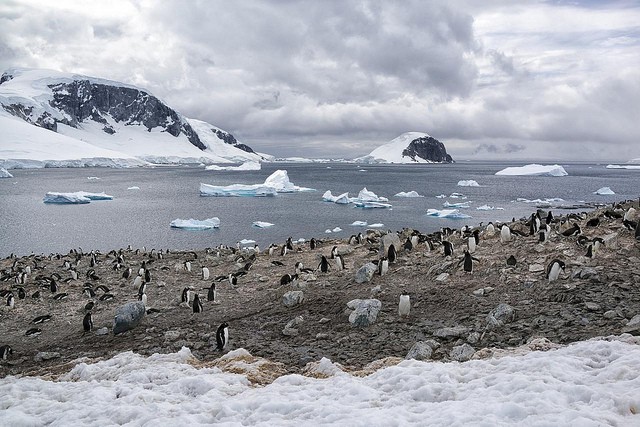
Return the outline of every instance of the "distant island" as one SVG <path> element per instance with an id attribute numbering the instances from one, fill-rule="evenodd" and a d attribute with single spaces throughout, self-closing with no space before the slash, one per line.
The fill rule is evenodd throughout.
<path id="1" fill-rule="evenodd" d="M 451 156 L 447 153 L 444 144 L 426 133 L 418 132 L 408 132 L 401 135 L 389 142 L 377 148 L 367 155 L 362 157 L 356 158 L 355 161 L 361 163 L 398 163 L 402 164 L 417 163 L 453 163 L 454 161 Z"/>

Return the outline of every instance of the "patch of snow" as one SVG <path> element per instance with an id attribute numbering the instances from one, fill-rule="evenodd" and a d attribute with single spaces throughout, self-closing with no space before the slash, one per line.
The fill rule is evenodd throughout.
<path id="1" fill-rule="evenodd" d="M 552 165 L 529 164 L 521 167 L 508 167 L 495 173 L 495 175 L 518 176 L 551 176 L 556 177 L 567 176 L 568 174 L 562 166 L 556 164 Z"/>
<path id="2" fill-rule="evenodd" d="M 274 224 L 272 223 L 260 221 L 256 221 L 254 222 L 253 222 L 252 226 L 259 228 L 266 228 L 274 226 Z"/>
<path id="3" fill-rule="evenodd" d="M 480 185 L 474 180 L 460 180 L 462 181 L 458 181 L 457 186 L 470 187 L 480 187 Z"/>
<path id="4" fill-rule="evenodd" d="M 428 209 L 426 215 L 440 218 L 459 219 L 464 219 L 471 218 L 471 216 L 462 213 L 457 209 L 438 210 L 436 209 Z"/>
<path id="5" fill-rule="evenodd" d="M 395 197 L 399 197 L 414 198 L 425 197 L 415 192 L 417 191 L 411 191 L 407 192 L 400 192 L 396 194 L 395 193 Z"/>
<path id="6" fill-rule="evenodd" d="M 254 161 L 245 162 L 238 166 L 226 166 L 210 165 L 205 167 L 205 170 L 224 171 L 250 171 L 261 170 L 261 163 Z"/>
<path id="7" fill-rule="evenodd" d="M 602 195 L 615 195 L 615 192 L 612 191 L 610 187 L 602 187 L 593 193 L 593 194 Z"/>
<path id="8" fill-rule="evenodd" d="M 174 228 L 178 228 L 190 230 L 206 230 L 215 228 L 219 228 L 220 224 L 220 219 L 216 217 L 203 220 L 187 219 L 189 220 L 180 219 L 176 219 L 170 222 L 170 227 Z"/>
<path id="9" fill-rule="evenodd" d="M 47 192 L 43 200 L 44 203 L 55 204 L 87 204 L 94 200 L 112 200 L 113 196 L 108 195 L 104 193 L 94 193 L 79 191 L 80 192 L 67 193 L 51 192 Z"/>
<path id="10" fill-rule="evenodd" d="M 13 178 L 13 175 L 6 170 L 7 169 L 1 168 L 0 169 L 0 178 Z"/>

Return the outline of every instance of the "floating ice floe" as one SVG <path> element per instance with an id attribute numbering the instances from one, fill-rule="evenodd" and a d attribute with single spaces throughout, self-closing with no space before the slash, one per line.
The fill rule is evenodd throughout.
<path id="1" fill-rule="evenodd" d="M 337 232 L 341 232 L 343 230 L 339 227 L 335 227 L 332 231 L 332 232 L 337 233 Z"/>
<path id="2" fill-rule="evenodd" d="M 272 223 L 260 221 L 256 221 L 254 222 L 253 222 L 252 226 L 259 228 L 266 228 L 274 226 L 274 224 Z"/>
<path id="3" fill-rule="evenodd" d="M 210 165 L 205 167 L 205 170 L 224 171 L 250 171 L 261 170 L 261 165 L 259 162 L 249 161 L 245 162 L 238 166 L 226 166 Z"/>
<path id="4" fill-rule="evenodd" d="M 246 245 L 255 244 L 256 242 L 255 240 L 249 239 L 243 239 L 239 241 L 240 246 L 241 245 Z"/>
<path id="5" fill-rule="evenodd" d="M 7 169 L 1 168 L 0 169 L 0 178 L 13 178 L 13 175 L 6 170 Z"/>
<path id="6" fill-rule="evenodd" d="M 100 178 L 95 176 L 90 176 L 86 178 L 89 180 L 100 180 Z"/>
<path id="7" fill-rule="evenodd" d="M 206 230 L 215 228 L 219 228 L 220 224 L 220 219 L 216 217 L 203 220 L 187 219 L 189 220 L 181 219 L 176 219 L 170 222 L 170 227 L 183 229 L 190 230 Z"/>
<path id="8" fill-rule="evenodd" d="M 428 209 L 426 215 L 440 218 L 459 219 L 464 219 L 471 218 L 471 216 L 462 213 L 457 209 L 450 209 L 442 210 L 432 209 Z"/>
<path id="9" fill-rule="evenodd" d="M 493 210 L 504 210 L 504 208 L 500 207 L 495 207 L 487 205 L 483 205 L 478 207 L 477 206 L 476 210 L 482 210 L 486 211 Z"/>
<path id="10" fill-rule="evenodd" d="M 359 192 L 357 198 L 358 199 L 353 201 L 364 202 L 388 202 L 387 198 L 376 195 L 374 192 L 370 191 L 365 187 Z"/>
<path id="11" fill-rule="evenodd" d="M 310 188 L 302 187 L 297 186 L 290 182 L 288 175 L 286 170 L 277 170 L 268 177 L 263 184 L 234 184 L 227 186 L 218 186 L 200 183 L 200 196 L 230 197 L 239 196 L 262 197 L 267 196 L 274 196 L 278 193 L 286 193 L 304 191 L 316 191 Z"/>
<path id="12" fill-rule="evenodd" d="M 452 208 L 468 208 L 470 207 L 469 204 L 472 203 L 471 201 L 458 203 L 451 203 L 447 201 L 446 200 L 443 204 L 443 207 Z"/>
<path id="13" fill-rule="evenodd" d="M 438 198 L 444 198 L 448 197 L 444 194 L 441 194 L 434 197 Z"/>
<path id="14" fill-rule="evenodd" d="M 614 193 L 610 188 L 611 187 L 602 187 L 593 193 L 593 194 L 602 195 L 615 195 L 615 191 Z"/>
<path id="15" fill-rule="evenodd" d="M 411 191 L 407 192 L 400 192 L 396 194 L 395 193 L 395 197 L 399 197 L 414 198 L 425 197 L 415 192 L 417 191 Z"/>
<path id="16" fill-rule="evenodd" d="M 556 164 L 552 165 L 529 164 L 521 167 L 508 167 L 495 173 L 495 175 L 520 176 L 555 176 L 553 177 L 567 176 L 568 174 L 562 166 Z"/>
<path id="17" fill-rule="evenodd" d="M 556 198 L 536 199 L 531 200 L 524 198 L 517 198 L 516 201 L 519 202 L 527 203 L 531 203 L 539 205 L 543 205 L 547 204 L 550 205 L 553 203 L 560 202 L 564 202 L 564 199 L 560 198 Z"/>
<path id="18" fill-rule="evenodd" d="M 375 223 L 370 225 L 369 224 L 369 228 L 383 228 L 384 226 L 384 224 L 382 223 Z"/>
<path id="19" fill-rule="evenodd" d="M 622 165 L 610 164 L 605 167 L 608 169 L 619 169 L 640 170 L 640 165 L 628 165 L 624 164 Z"/>
<path id="20" fill-rule="evenodd" d="M 464 199 L 468 198 L 464 195 L 465 194 L 454 192 L 448 197 L 453 198 L 459 198 Z"/>
<path id="21" fill-rule="evenodd" d="M 361 208 L 367 209 L 386 208 L 392 208 L 392 205 L 387 203 L 376 202 L 372 201 L 358 201 L 360 202 L 355 202 L 355 206 Z"/>
<path id="22" fill-rule="evenodd" d="M 323 201 L 331 202 L 339 204 L 349 204 L 351 201 L 348 195 L 349 193 L 347 192 L 337 196 L 332 195 L 331 191 L 327 190 L 323 195 Z"/>
<path id="23" fill-rule="evenodd" d="M 127 190 L 138 190 L 141 188 L 137 186 L 131 186 L 133 187 L 128 187 Z"/>
<path id="24" fill-rule="evenodd" d="M 92 193 L 81 191 L 77 192 L 69 193 L 48 192 L 43 199 L 44 203 L 57 204 L 87 204 L 94 200 L 112 200 L 113 196 L 108 195 L 104 193 Z"/>
<path id="25" fill-rule="evenodd" d="M 350 225 L 355 226 L 366 226 L 368 225 L 367 221 L 355 221 Z"/>
<path id="26" fill-rule="evenodd" d="M 470 187 L 479 187 L 480 185 L 474 180 L 460 180 L 459 182 L 458 180 L 457 186 Z"/>

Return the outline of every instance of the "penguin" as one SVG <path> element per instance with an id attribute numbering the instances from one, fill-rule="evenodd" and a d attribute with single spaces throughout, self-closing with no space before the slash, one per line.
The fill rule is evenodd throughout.
<path id="1" fill-rule="evenodd" d="M 511 239 L 511 231 L 508 225 L 504 224 L 501 229 L 500 236 L 501 243 L 506 243 L 510 241 Z"/>
<path id="2" fill-rule="evenodd" d="M 15 300 L 13 294 L 9 293 L 6 301 L 6 305 L 10 308 L 13 309 L 15 305 Z"/>
<path id="3" fill-rule="evenodd" d="M 260 249 L 258 245 L 259 244 L 254 244 L 253 250 L 255 254 L 259 254 L 260 253 Z"/>
<path id="4" fill-rule="evenodd" d="M 338 255 L 338 251 L 337 246 L 335 246 L 331 249 L 330 258 L 330 259 L 334 259 Z"/>
<path id="5" fill-rule="evenodd" d="M 564 271 L 565 269 L 565 263 L 555 258 L 547 267 L 546 271 L 548 280 L 550 282 L 557 280 L 559 276 L 561 270 Z"/>
<path id="6" fill-rule="evenodd" d="M 3 360 L 7 360 L 9 356 L 13 354 L 13 352 L 12 348 L 8 345 L 4 345 L 0 346 L 0 358 Z"/>
<path id="7" fill-rule="evenodd" d="M 114 299 L 114 295 L 109 293 L 106 293 L 99 297 L 99 300 L 104 302 L 105 301 L 109 301 Z M 54 298 L 55 300 L 55 297 Z"/>
<path id="8" fill-rule="evenodd" d="M 410 238 L 408 237 L 403 245 L 403 250 L 408 251 L 412 251 L 414 245 L 413 244 Z"/>
<path id="9" fill-rule="evenodd" d="M 273 260 L 275 261 L 271 261 L 271 264 L 275 266 L 284 266 L 284 263 L 280 262 L 281 261 Z"/>
<path id="10" fill-rule="evenodd" d="M 640 240 L 640 220 L 639 220 L 636 225 L 635 231 L 634 233 L 634 237 L 636 240 Z"/>
<path id="11" fill-rule="evenodd" d="M 566 237 L 575 236 L 579 234 L 581 234 L 581 230 L 578 224 L 574 222 L 573 226 L 563 231 L 561 234 Z"/>
<path id="12" fill-rule="evenodd" d="M 31 296 L 32 299 L 36 299 L 40 298 L 40 291 L 38 290 L 39 291 L 35 291 Z"/>
<path id="13" fill-rule="evenodd" d="M 146 293 L 146 288 L 147 284 L 146 283 L 142 283 L 139 288 L 138 291 L 138 296 L 140 296 Z"/>
<path id="14" fill-rule="evenodd" d="M 146 293 L 143 293 L 138 295 L 138 300 L 143 303 L 143 304 L 146 308 L 147 304 L 147 297 Z"/>
<path id="15" fill-rule="evenodd" d="M 322 273 L 327 273 L 329 269 L 329 263 L 327 259 L 323 254 L 321 257 L 321 260 L 318 267 Z"/>
<path id="16" fill-rule="evenodd" d="M 51 279 L 50 288 L 51 293 L 57 293 L 58 291 L 58 287 L 56 282 L 54 281 L 56 280 L 52 280 Z"/>
<path id="17" fill-rule="evenodd" d="M 202 267 L 202 279 L 204 280 L 208 280 L 210 275 L 209 270 L 207 267 Z"/>
<path id="18" fill-rule="evenodd" d="M 464 253 L 464 257 L 462 261 L 463 265 L 463 269 L 465 272 L 472 273 L 473 269 L 473 260 L 477 261 L 479 260 L 473 257 L 472 257 L 470 253 L 469 252 L 465 250 Z"/>
<path id="19" fill-rule="evenodd" d="M 92 301 L 90 301 L 85 305 L 84 310 L 86 311 L 90 311 L 95 307 L 95 303 Z"/>
<path id="20" fill-rule="evenodd" d="M 344 261 L 342 256 L 338 254 L 336 254 L 335 259 L 335 263 L 338 271 L 345 269 L 345 266 Z"/>
<path id="21" fill-rule="evenodd" d="M 547 214 L 545 221 L 546 225 L 549 226 L 553 220 L 553 215 L 551 211 L 550 210 Z"/>
<path id="22" fill-rule="evenodd" d="M 187 261 L 186 261 L 182 264 L 184 265 L 184 269 L 189 272 L 191 272 L 191 262 Z"/>
<path id="23" fill-rule="evenodd" d="M 405 317 L 409 316 L 410 310 L 410 297 L 408 294 L 404 293 L 400 295 L 398 309 L 398 313 L 400 317 Z"/>
<path id="24" fill-rule="evenodd" d="M 380 276 L 384 276 L 388 271 L 389 267 L 389 262 L 387 257 L 383 256 L 378 262 L 378 273 Z"/>
<path id="25" fill-rule="evenodd" d="M 311 250 L 315 250 L 317 247 L 317 242 L 315 238 L 311 238 L 310 243 L 310 248 Z"/>
<path id="26" fill-rule="evenodd" d="M 546 227 L 545 229 L 541 229 L 538 234 L 539 237 L 538 240 L 541 244 L 542 243 L 546 242 L 547 238 L 547 232 Z"/>
<path id="27" fill-rule="evenodd" d="M 32 320 L 32 323 L 37 324 L 38 324 L 50 321 L 51 319 L 51 315 L 41 315 L 43 316 L 38 316 Z"/>
<path id="28" fill-rule="evenodd" d="M 511 255 L 507 260 L 507 265 L 510 266 L 516 266 L 517 262 L 515 256 Z"/>
<path id="29" fill-rule="evenodd" d="M 474 253 L 476 249 L 476 242 L 474 237 L 472 236 L 467 238 L 467 251 L 470 253 Z"/>
<path id="30" fill-rule="evenodd" d="M 475 245 L 477 246 L 480 244 L 480 240 L 479 235 L 480 231 L 477 229 L 472 232 L 472 233 L 474 240 Z"/>
<path id="31" fill-rule="evenodd" d="M 290 274 L 286 274 L 282 276 L 280 280 L 280 285 L 283 286 L 293 282 L 295 280 L 297 280 L 297 274 L 292 275 Z"/>
<path id="32" fill-rule="evenodd" d="M 133 286 L 134 288 L 138 288 L 143 284 L 142 277 L 140 276 L 136 276 L 134 280 Z"/>
<path id="33" fill-rule="evenodd" d="M 630 207 L 623 217 L 623 221 L 630 221 L 634 219 L 637 213 L 635 208 L 631 207 Z"/>
<path id="34" fill-rule="evenodd" d="M 184 288 L 181 295 L 181 302 L 189 304 L 190 303 L 191 295 L 189 288 Z"/>
<path id="35" fill-rule="evenodd" d="M 122 278 L 127 279 L 131 276 L 132 270 L 131 268 L 128 268 L 123 271 Z"/>
<path id="36" fill-rule="evenodd" d="M 271 244 L 268 249 L 268 254 L 270 257 L 274 254 L 276 249 L 277 249 L 277 245 L 273 244 Z"/>
<path id="37" fill-rule="evenodd" d="M 387 257 L 390 264 L 392 264 L 396 262 L 397 258 L 397 254 L 395 246 L 392 244 L 390 244 L 387 253 Z"/>
<path id="38" fill-rule="evenodd" d="M 26 331 L 25 336 L 37 336 L 41 334 L 41 329 L 37 328 L 31 328 Z"/>
<path id="39" fill-rule="evenodd" d="M 594 254 L 593 249 L 593 244 L 589 244 L 587 248 L 587 253 L 586 251 L 585 257 L 589 258 L 593 258 Z"/>
<path id="40" fill-rule="evenodd" d="M 593 253 L 594 255 L 599 251 L 600 247 L 604 245 L 605 244 L 603 239 L 598 237 L 596 237 L 592 239 L 593 245 Z"/>
<path id="41" fill-rule="evenodd" d="M 495 228 L 492 222 L 489 222 L 486 227 L 485 230 L 486 235 L 489 236 L 493 236 L 495 233 Z"/>
<path id="42" fill-rule="evenodd" d="M 454 245 L 450 242 L 446 240 L 445 239 L 442 243 L 444 252 L 444 256 L 453 256 L 454 250 Z"/>
<path id="43" fill-rule="evenodd" d="M 18 287 L 18 298 L 21 299 L 25 299 L 26 297 L 26 293 L 24 289 L 25 288 L 20 287 L 19 289 Z"/>
<path id="44" fill-rule="evenodd" d="M 348 240 L 348 242 L 350 245 L 354 245 L 358 244 L 358 239 L 356 235 L 351 235 Z"/>
<path id="45" fill-rule="evenodd" d="M 586 222 L 586 226 L 589 227 L 597 227 L 600 223 L 600 219 L 597 217 L 595 217 L 590 219 Z"/>
<path id="46" fill-rule="evenodd" d="M 106 293 L 110 292 L 109 288 L 107 286 L 103 285 L 100 285 L 96 287 L 96 290 L 98 290 L 102 292 Z"/>
<path id="47" fill-rule="evenodd" d="M 83 329 L 85 333 L 89 332 L 93 329 L 93 325 L 92 316 L 91 312 L 89 312 L 84 316 L 83 321 Z"/>
<path id="48" fill-rule="evenodd" d="M 292 239 L 292 237 L 288 237 L 287 241 L 286 242 L 286 246 L 287 250 L 292 251 L 294 250 Z"/>
<path id="49" fill-rule="evenodd" d="M 144 279 L 146 283 L 149 283 L 151 280 L 151 274 L 149 269 L 146 269 L 144 275 Z"/>
<path id="50" fill-rule="evenodd" d="M 295 273 L 298 274 L 302 273 L 303 267 L 303 263 L 301 262 L 296 262 L 295 265 Z"/>
<path id="51" fill-rule="evenodd" d="M 237 276 L 236 276 L 231 273 L 230 273 L 228 277 L 228 280 L 230 284 L 232 287 L 236 287 L 237 285 L 237 280 L 238 282 Z"/>
<path id="52" fill-rule="evenodd" d="M 283 245 L 281 249 L 280 255 L 283 256 L 285 256 L 287 254 L 288 250 L 287 246 L 285 245 Z"/>
<path id="53" fill-rule="evenodd" d="M 217 302 L 217 296 L 216 285 L 214 281 L 211 285 L 211 286 L 208 291 L 207 298 L 208 301 L 213 302 Z"/>
<path id="54" fill-rule="evenodd" d="M 198 294 L 197 293 L 194 295 L 193 304 L 193 313 L 201 313 L 203 310 L 203 306 Z"/>
<path id="55" fill-rule="evenodd" d="M 216 334 L 216 341 L 217 345 L 216 349 L 219 351 L 223 351 L 228 344 L 229 330 L 228 331 L 229 325 L 224 321 L 218 328 Z"/>

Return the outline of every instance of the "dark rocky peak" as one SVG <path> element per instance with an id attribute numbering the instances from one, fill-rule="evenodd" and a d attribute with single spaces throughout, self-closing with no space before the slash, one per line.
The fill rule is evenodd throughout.
<path id="1" fill-rule="evenodd" d="M 444 144 L 431 136 L 425 136 L 412 140 L 408 146 L 403 150 L 402 155 L 409 157 L 414 161 L 416 161 L 416 157 L 435 162 L 452 163 L 454 162 L 451 156 L 446 151 Z"/>

